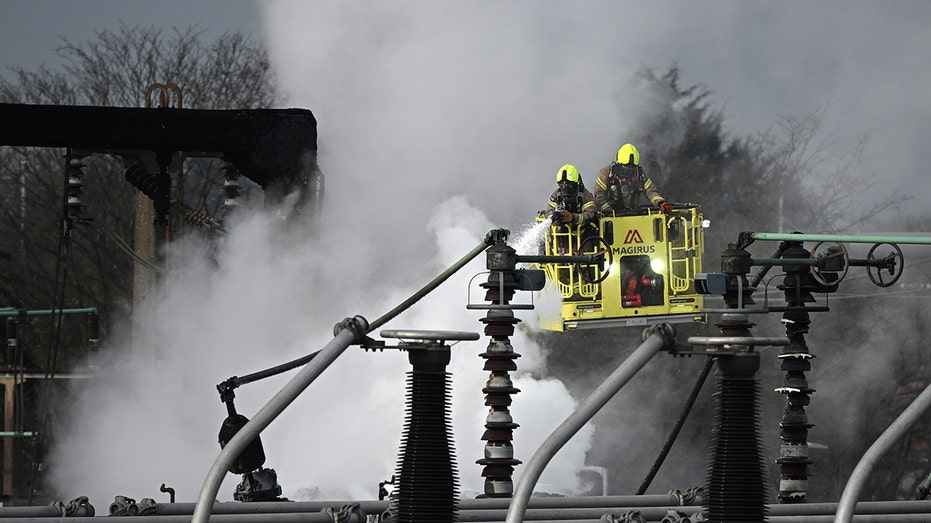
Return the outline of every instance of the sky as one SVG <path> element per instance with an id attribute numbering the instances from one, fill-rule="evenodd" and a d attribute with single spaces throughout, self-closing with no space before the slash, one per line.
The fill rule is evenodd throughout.
<path id="1" fill-rule="evenodd" d="M 663 70 L 677 63 L 683 85 L 702 84 L 725 110 L 727 132 L 739 137 L 773 128 L 785 116 L 802 117 L 823 109 L 825 128 L 837 138 L 830 152 L 842 157 L 864 134 L 871 137 L 867 164 L 892 185 L 903 184 L 915 197 L 912 208 L 924 211 L 931 189 L 925 180 L 923 155 L 931 129 L 931 97 L 925 88 L 931 74 L 931 6 L 924 2 L 802 1 L 635 2 L 591 1 L 444 2 L 436 1 L 333 1 L 69 2 L 0 0 L 0 67 L 54 65 L 52 49 L 64 37 L 73 42 L 93 39 L 97 31 L 120 24 L 164 27 L 197 25 L 213 36 L 234 29 L 255 34 L 267 43 L 289 106 L 311 109 L 319 122 L 319 163 L 327 178 L 322 239 L 285 245 L 271 241 L 273 226 L 263 215 L 241 219 L 221 253 L 220 270 L 170 287 L 159 312 L 171 330 L 160 333 L 169 349 L 159 364 L 144 370 L 124 368 L 124 379 L 106 383 L 81 413 L 96 423 L 75 430 L 74 440 L 91 442 L 104 430 L 158 445 L 154 450 L 130 447 L 109 457 L 86 449 L 83 466 L 61 481 L 77 480 L 98 465 L 137 491 L 109 493 L 142 498 L 147 487 L 120 473 L 125 455 L 172 455 L 146 464 L 159 469 L 155 485 L 177 475 L 177 460 L 207 471 L 222 411 L 212 390 L 214 383 L 296 357 L 322 346 L 333 323 L 359 312 L 373 320 L 474 247 L 491 228 L 506 227 L 516 234 L 530 224 L 552 190 L 552 174 L 563 163 L 575 163 L 587 181 L 614 156 L 643 101 L 623 94 L 635 71 L 644 66 Z M 353 353 L 320 387 L 329 392 L 350 382 L 355 405 L 366 404 L 363 422 L 351 417 L 331 393 L 301 401 L 311 420 L 291 420 L 265 434 L 276 448 L 303 449 L 305 455 L 289 461 L 269 452 L 269 462 L 294 498 L 300 481 L 342 481 L 351 495 L 354 478 L 334 477 L 348 470 L 383 479 L 399 426 L 397 379 L 407 368 L 402 358 L 376 360 Z M 522 391 L 513 408 L 520 438 L 537 438 L 548 430 L 532 416 L 536 404 L 557 420 L 574 405 L 561 383 L 535 379 L 542 351 L 519 332 L 515 339 Z M 474 313 L 449 314 L 448 309 L 480 299 L 464 277 L 391 328 L 481 330 Z M 454 362 L 456 381 L 483 380 L 474 362 L 481 346 L 462 344 L 463 355 Z M 463 486 L 474 488 L 478 435 L 469 433 L 461 453 Z M 452 400 L 475 431 L 485 414 L 465 389 Z M 241 413 L 254 412 L 272 385 L 262 384 L 237 393 Z M 362 448 L 381 451 L 376 455 L 340 452 L 346 434 L 370 437 Z M 564 451 L 561 471 L 579 465 L 589 442 L 583 434 L 580 445 Z M 180 413 L 153 390 L 188 393 Z M 129 427 L 107 413 L 150 412 Z M 198 487 L 196 472 L 184 475 L 186 499 Z M 190 368 L 209 374 L 206 394 Z M 338 461 L 328 467 L 307 444 Z M 514 444 L 524 454 L 534 441 L 520 440 Z M 181 426 L 164 424 L 170 417 L 181 417 Z M 640 144 L 641 155 L 649 155 L 650 144 Z M 270 332 L 254 325 L 279 325 Z"/>
<path id="2" fill-rule="evenodd" d="M 534 90 L 552 81 L 576 82 L 580 87 L 600 84 L 641 65 L 661 70 L 678 63 L 684 85 L 701 84 L 710 89 L 728 116 L 727 127 L 732 136 L 743 136 L 775 127 L 783 116 L 803 117 L 815 111 L 825 111 L 824 129 L 837 139 L 836 155 L 848 155 L 859 137 L 871 136 L 865 169 L 881 172 L 884 179 L 915 196 L 908 208 L 916 210 L 931 196 L 923 155 L 931 127 L 931 101 L 927 89 L 931 67 L 931 36 L 926 29 L 931 23 L 931 6 L 920 0 L 906 0 L 889 3 L 831 0 L 813 4 L 799 0 L 778 2 L 725 0 L 703 3 L 668 1 L 586 2 L 583 7 L 560 1 L 511 2 L 501 7 L 478 2 L 466 9 L 427 2 L 350 2 L 336 9 L 331 2 L 296 3 L 219 0 L 185 2 L 173 0 L 150 5 L 140 1 L 94 0 L 77 2 L 4 0 L 0 2 L 0 72 L 8 74 L 7 66 L 55 65 L 51 50 L 64 38 L 74 41 L 94 38 L 96 31 L 119 24 L 165 27 L 195 25 L 214 35 L 233 28 L 282 42 L 300 34 L 328 36 L 328 30 L 360 24 L 378 15 L 386 24 L 371 35 L 415 22 L 417 16 L 436 16 L 440 27 L 458 20 L 473 20 L 467 30 L 484 35 L 467 48 L 448 47 L 432 62 L 427 49 L 442 47 L 425 46 L 423 59 L 434 67 L 471 68 L 468 56 L 454 58 L 456 51 L 482 57 L 481 41 L 491 46 L 505 45 L 514 54 L 537 33 L 556 54 L 548 56 L 549 62 L 527 63 L 510 73 L 523 75 L 539 65 Z M 598 150 L 552 150 L 563 157 L 544 160 L 557 167 L 569 159 L 590 175 L 611 157 L 623 132 L 615 122 L 608 137 L 581 135 Z M 585 133 L 602 132 L 598 115 L 574 113 L 559 123 Z M 475 73 L 490 85 L 508 71 L 495 70 L 493 58 L 507 58 L 489 55 Z M 453 31 L 417 32 L 417 41 L 450 39 L 469 40 Z M 267 24 L 278 12 L 307 12 L 279 23 L 292 25 L 288 34 Z M 299 94 L 293 100 L 317 113 L 326 113 L 325 103 Z M 438 82 L 427 87 L 443 90 L 443 77 L 426 76 L 416 82 Z M 557 63 L 560 49 L 581 49 Z M 318 43 L 301 50 L 311 56 L 320 48 Z M 347 17 L 324 22 L 328 15 Z M 547 110 L 561 101 L 551 98 Z M 290 66 L 296 76 L 303 68 Z"/>

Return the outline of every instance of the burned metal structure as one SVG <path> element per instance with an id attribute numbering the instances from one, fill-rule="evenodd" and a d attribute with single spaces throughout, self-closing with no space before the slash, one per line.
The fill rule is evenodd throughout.
<path id="1" fill-rule="evenodd" d="M 168 258 L 170 240 L 182 223 L 173 216 L 222 232 L 220 222 L 186 205 L 177 186 L 183 186 L 177 175 L 187 158 L 212 158 L 222 160 L 224 208 L 234 208 L 241 193 L 240 178 L 249 179 L 262 189 L 267 205 L 277 205 L 288 195 L 297 195 L 291 212 L 313 217 L 320 212 L 325 181 L 317 163 L 317 132 L 315 116 L 307 109 L 202 110 L 181 108 L 181 89 L 172 84 L 154 84 L 147 89 L 145 108 L 94 106 L 44 105 L 0 103 L 0 146 L 9 146 L 62 149 L 64 164 L 64 188 L 59 257 L 67 262 L 73 230 L 86 221 L 85 210 L 86 159 L 93 155 L 105 155 L 121 160 L 125 180 L 97 180 L 106 184 L 128 183 L 138 190 L 133 251 L 137 259 L 133 293 L 133 343 L 145 348 L 148 343 L 139 326 L 148 320 L 147 299 L 156 294 L 160 278 L 158 271 Z M 23 430 L 12 425 L 14 410 L 22 412 L 23 406 L 8 402 L 3 430 L 12 436 L 4 438 L 4 467 L 2 496 L 9 501 L 13 496 L 13 436 L 22 438 Z M 26 316 L 38 312 L 5 308 L 9 363 L 22 361 L 18 330 Z M 95 309 L 88 317 L 89 347 L 96 348 L 99 343 L 100 320 Z M 8 396 L 24 382 L 22 364 L 18 364 L 4 388 Z M 259 480 L 244 496 L 250 499 L 268 500 Z M 66 311 L 58 302 L 64 297 L 56 291 L 55 304 L 46 314 L 57 316 L 57 325 Z M 246 471 L 273 484 L 265 469 Z M 30 380 L 40 383 L 41 373 L 28 372 Z M 36 447 L 41 447 L 42 432 L 38 430 Z M 45 383 L 56 372 L 46 369 Z M 55 281 L 64 281 L 65 275 L 60 271 Z M 230 397 L 231 419 L 235 411 Z"/>
<path id="2" fill-rule="evenodd" d="M 226 160 L 242 174 L 263 188 L 268 198 L 278 199 L 294 191 L 299 191 L 301 202 L 307 212 L 315 212 L 322 199 L 322 175 L 316 162 L 317 138 L 316 120 L 310 111 L 303 109 L 210 110 L 169 107 L 143 108 L 14 104 L 0 104 L 0 146 L 60 147 L 89 153 L 122 154 L 144 151 L 154 153 L 160 171 L 156 173 L 127 172 L 127 178 L 159 204 L 165 193 L 167 169 L 174 153 L 183 153 L 188 156 L 216 157 Z"/>

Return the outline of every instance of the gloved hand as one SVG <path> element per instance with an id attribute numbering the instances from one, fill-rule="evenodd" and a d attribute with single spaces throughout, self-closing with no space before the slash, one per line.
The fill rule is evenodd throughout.
<path id="1" fill-rule="evenodd" d="M 613 209 L 612 210 L 604 211 L 602 214 L 603 217 L 614 217 L 615 215 L 615 213 Z"/>
<path id="2" fill-rule="evenodd" d="M 673 208 L 672 204 L 668 203 L 668 202 L 664 200 L 659 203 L 659 207 L 661 211 L 666 212 L 670 212 Z"/>
<path id="3" fill-rule="evenodd" d="M 560 210 L 555 213 L 553 222 L 556 224 L 567 224 L 571 223 L 575 221 L 575 216 L 571 212 L 564 210 Z"/>

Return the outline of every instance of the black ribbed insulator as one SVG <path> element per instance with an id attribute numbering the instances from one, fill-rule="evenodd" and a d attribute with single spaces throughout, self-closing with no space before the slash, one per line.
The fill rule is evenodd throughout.
<path id="1" fill-rule="evenodd" d="M 738 522 L 742 523 L 763 522 L 766 514 L 761 439 L 758 425 L 759 397 L 758 380 L 743 374 L 735 377 L 719 371 L 718 378 L 718 388 L 710 465 L 708 473 L 707 521 L 718 523 Z"/>
<path id="2" fill-rule="evenodd" d="M 125 179 L 135 187 L 151 199 L 153 199 L 163 195 L 162 192 L 167 196 L 167 189 L 161 185 L 156 175 L 149 173 L 145 168 L 138 164 L 131 164 L 126 169 L 124 175 Z"/>
<path id="3" fill-rule="evenodd" d="M 415 369 L 407 374 L 407 398 L 406 415 L 400 453 L 396 470 L 396 486 L 391 500 L 398 522 L 405 523 L 421 522 L 426 523 L 441 523 L 458 521 L 458 474 L 455 459 L 450 416 L 449 373 L 419 372 Z"/>

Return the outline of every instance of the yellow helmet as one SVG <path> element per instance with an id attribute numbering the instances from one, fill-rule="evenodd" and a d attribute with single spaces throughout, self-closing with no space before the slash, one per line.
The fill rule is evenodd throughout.
<path id="1" fill-rule="evenodd" d="M 639 152 L 636 147 L 629 143 L 625 143 L 618 151 L 617 156 L 617 163 L 638 166 L 640 162 L 640 157 Z"/>
<path id="2" fill-rule="evenodd" d="M 568 181 L 576 184 L 580 184 L 580 175 L 576 167 L 570 164 L 566 164 L 559 168 L 556 174 L 556 179 L 557 183 Z"/>

